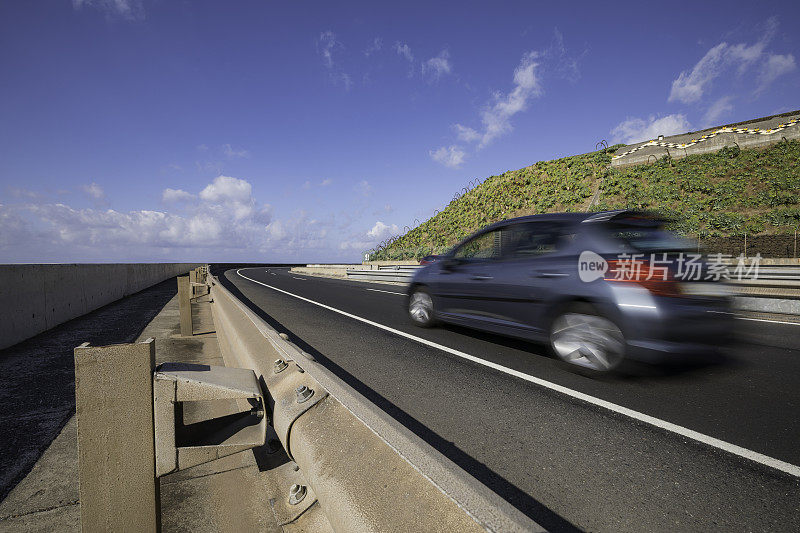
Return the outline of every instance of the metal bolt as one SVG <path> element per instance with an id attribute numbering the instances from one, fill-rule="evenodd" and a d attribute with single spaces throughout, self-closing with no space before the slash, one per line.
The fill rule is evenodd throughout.
<path id="1" fill-rule="evenodd" d="M 292 505 L 296 505 L 302 501 L 305 497 L 307 493 L 307 490 L 305 486 L 297 484 L 293 484 L 290 489 L 289 502 Z"/>
<path id="2" fill-rule="evenodd" d="M 286 369 L 288 367 L 288 363 L 285 361 L 281 359 L 277 359 L 274 363 L 274 373 L 279 373 Z"/>
<path id="3" fill-rule="evenodd" d="M 287 341 L 289 340 L 289 338 L 288 334 L 282 332 L 278 335 L 283 339 Z"/>
<path id="4" fill-rule="evenodd" d="M 313 390 L 304 385 L 296 387 L 297 403 L 303 403 L 313 396 L 314 392 Z"/>

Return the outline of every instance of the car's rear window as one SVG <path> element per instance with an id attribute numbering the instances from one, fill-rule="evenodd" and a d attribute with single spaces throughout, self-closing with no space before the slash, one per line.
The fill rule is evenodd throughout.
<path id="1" fill-rule="evenodd" d="M 604 232 L 623 248 L 642 252 L 669 251 L 678 251 L 689 250 L 694 247 L 694 242 L 663 228 L 665 222 L 655 219 L 636 219 L 631 221 L 622 220 L 609 222 L 604 225 Z"/>

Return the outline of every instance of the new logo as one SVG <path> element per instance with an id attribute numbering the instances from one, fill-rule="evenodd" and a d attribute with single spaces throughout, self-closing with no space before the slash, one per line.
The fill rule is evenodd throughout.
<path id="1" fill-rule="evenodd" d="M 591 282 L 603 277 L 608 269 L 608 264 L 606 260 L 595 252 L 589 251 L 584 251 L 579 255 L 578 266 L 578 271 L 581 281 L 586 282 Z"/>

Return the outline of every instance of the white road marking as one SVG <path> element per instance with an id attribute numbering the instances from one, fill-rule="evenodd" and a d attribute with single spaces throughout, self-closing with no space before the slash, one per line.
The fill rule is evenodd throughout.
<path id="1" fill-rule="evenodd" d="M 296 298 L 400 336 L 454 355 L 478 364 L 521 379 L 608 410 L 725 451 L 732 454 L 795 476 L 800 478 L 800 467 L 704 434 L 613 403 L 501 365 L 390 327 L 269 285 L 243 275 L 240 268 L 236 273 L 241 277 L 255 283 Z"/>
<path id="2" fill-rule="evenodd" d="M 735 316 L 735 313 L 719 311 L 708 311 L 706 312 L 720 314 L 734 315 L 734 319 L 744 320 L 764 322 L 791 325 L 800 326 L 800 322 L 793 322 L 773 320 L 739 316 Z"/>
<path id="3" fill-rule="evenodd" d="M 800 323 L 774 320 L 743 317 L 736 317 L 737 319 L 742 320 L 765 322 L 790 325 L 800 326 Z"/>
<path id="4" fill-rule="evenodd" d="M 377 292 L 392 294 L 404 296 L 406 295 L 403 293 L 394 292 L 390 291 L 380 290 L 376 289 L 366 288 L 366 290 Z"/>
<path id="5" fill-rule="evenodd" d="M 302 280 L 306 280 L 306 278 L 302 278 L 293 276 L 292 275 L 293 279 Z"/>

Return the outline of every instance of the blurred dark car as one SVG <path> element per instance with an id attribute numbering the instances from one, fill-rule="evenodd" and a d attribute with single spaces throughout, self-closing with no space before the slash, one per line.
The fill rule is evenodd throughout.
<path id="1" fill-rule="evenodd" d="M 423 266 L 427 265 L 435 262 L 442 256 L 433 254 L 434 255 L 427 255 L 422 258 L 419 260 L 419 264 Z"/>
<path id="2" fill-rule="evenodd" d="M 562 361 L 600 373 L 615 369 L 626 359 L 654 362 L 690 359 L 697 354 L 714 352 L 716 347 L 731 339 L 732 318 L 727 288 L 720 280 L 720 265 L 711 265 L 692 252 L 690 242 L 663 228 L 667 221 L 651 213 L 626 210 L 597 213 L 567 213 L 529 216 L 502 221 L 482 229 L 416 272 L 409 286 L 406 302 L 409 315 L 414 324 L 427 328 L 440 321 L 547 343 Z"/>

